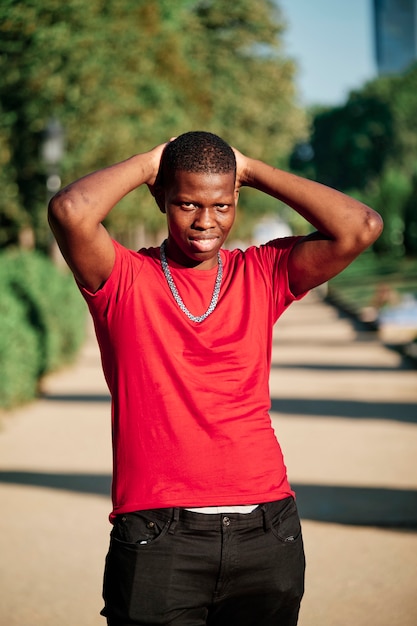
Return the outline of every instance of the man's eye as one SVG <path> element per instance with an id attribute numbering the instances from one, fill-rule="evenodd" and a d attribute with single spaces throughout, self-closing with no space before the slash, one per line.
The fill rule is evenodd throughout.
<path id="1" fill-rule="evenodd" d="M 216 208 L 221 211 L 227 211 L 229 209 L 229 205 L 227 204 L 220 204 L 216 205 Z"/>
<path id="2" fill-rule="evenodd" d="M 195 205 L 191 202 L 182 202 L 180 206 L 186 209 L 190 209 L 194 208 Z"/>

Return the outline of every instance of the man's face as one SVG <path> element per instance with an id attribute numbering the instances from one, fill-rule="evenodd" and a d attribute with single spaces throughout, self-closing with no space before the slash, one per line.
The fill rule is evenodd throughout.
<path id="1" fill-rule="evenodd" d="M 165 190 L 165 212 L 167 217 L 168 233 L 167 253 L 169 258 L 182 265 L 202 269 L 210 269 L 217 264 L 217 253 L 225 241 L 230 231 L 234 221 L 238 196 L 238 192 L 235 188 L 235 176 L 233 172 L 222 174 L 211 174 L 177 171 Z"/>

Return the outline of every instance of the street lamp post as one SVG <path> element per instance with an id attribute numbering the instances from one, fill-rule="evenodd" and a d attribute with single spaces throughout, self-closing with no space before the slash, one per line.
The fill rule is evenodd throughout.
<path id="1" fill-rule="evenodd" d="M 46 180 L 46 203 L 48 204 L 53 195 L 61 188 L 60 166 L 64 153 L 65 142 L 64 139 L 64 130 L 59 120 L 55 118 L 51 118 L 48 122 L 44 131 L 43 141 L 41 147 L 41 154 L 42 160 L 45 166 Z M 57 244 L 53 238 L 50 251 L 51 256 L 55 263 L 60 266 L 64 265 L 64 261 Z"/>
<path id="2" fill-rule="evenodd" d="M 55 118 L 51 118 L 47 123 L 44 134 L 44 139 L 42 145 L 42 159 L 46 167 L 46 181 L 47 201 L 61 188 L 61 182 L 59 166 L 64 154 L 64 130 L 59 120 Z"/>

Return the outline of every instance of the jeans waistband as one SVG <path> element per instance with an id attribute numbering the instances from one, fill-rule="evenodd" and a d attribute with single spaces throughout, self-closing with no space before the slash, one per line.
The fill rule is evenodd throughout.
<path id="1" fill-rule="evenodd" d="M 232 525 L 236 528 L 247 528 L 259 526 L 263 526 L 266 530 L 270 528 L 270 520 L 286 507 L 289 500 L 293 500 L 292 496 L 284 499 L 261 504 L 252 512 L 243 514 L 239 513 L 230 513 L 208 514 L 193 512 L 186 509 L 177 507 L 160 509 L 154 509 L 146 513 L 151 513 L 153 518 L 157 519 L 165 523 L 169 522 L 169 532 L 173 533 L 178 523 L 190 529 L 213 530 L 219 530 L 222 524 Z"/>

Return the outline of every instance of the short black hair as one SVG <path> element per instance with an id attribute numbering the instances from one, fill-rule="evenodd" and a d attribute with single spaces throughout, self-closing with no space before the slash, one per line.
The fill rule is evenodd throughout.
<path id="1" fill-rule="evenodd" d="M 162 181 L 166 181 L 177 171 L 184 171 L 192 173 L 225 174 L 230 173 L 236 174 L 236 160 L 235 155 L 231 147 L 220 137 L 212 133 L 204 131 L 190 131 L 177 137 L 166 145 L 161 160 L 161 166 L 160 170 Z"/>

